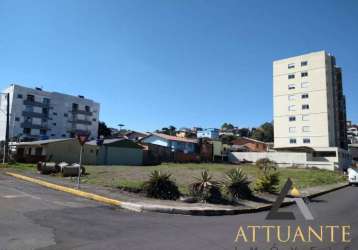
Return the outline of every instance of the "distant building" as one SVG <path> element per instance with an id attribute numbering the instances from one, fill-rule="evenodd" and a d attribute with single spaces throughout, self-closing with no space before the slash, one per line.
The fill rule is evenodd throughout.
<path id="1" fill-rule="evenodd" d="M 141 142 L 145 144 L 153 144 L 169 148 L 173 151 L 181 151 L 185 153 L 194 153 L 196 149 L 197 141 L 198 140 L 192 139 L 184 138 L 173 136 L 168 135 L 160 133 L 153 133 L 148 136 L 143 138 Z"/>
<path id="2" fill-rule="evenodd" d="M 197 138 L 203 138 L 214 139 L 218 139 L 219 137 L 219 129 L 213 128 L 206 128 L 208 129 L 204 129 L 200 131 L 197 131 Z"/>
<path id="3" fill-rule="evenodd" d="M 235 146 L 238 150 L 242 149 L 249 152 L 266 152 L 269 150 L 269 146 L 267 143 L 253 139 L 245 137 L 239 137 L 241 138 L 234 139 L 231 143 L 235 149 Z"/>
<path id="4" fill-rule="evenodd" d="M 28 140 L 51 139 L 74 137 L 78 133 L 90 133 L 90 138 L 96 138 L 98 131 L 98 122 L 100 107 L 98 103 L 80 96 L 73 96 L 56 92 L 52 92 L 44 91 L 38 87 L 34 89 L 14 84 L 12 84 L 2 92 L 10 94 L 10 117 L 9 136 L 15 140 Z M 0 140 L 4 140 L 6 124 L 5 123 L 6 117 L 6 112 L 0 112 Z M 1 110 L 6 110 L 6 101 L 4 96 L 1 96 Z"/>
<path id="5" fill-rule="evenodd" d="M 356 124 L 354 124 L 350 121 L 348 121 L 347 124 L 347 133 L 348 143 L 351 144 L 358 144 L 358 125 Z"/>

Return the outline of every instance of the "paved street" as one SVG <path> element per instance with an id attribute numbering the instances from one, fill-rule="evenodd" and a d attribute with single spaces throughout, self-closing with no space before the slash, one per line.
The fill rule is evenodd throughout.
<path id="1" fill-rule="evenodd" d="M 235 244 L 234 241 L 239 225 L 250 225 L 285 224 L 280 222 L 265 221 L 266 212 L 255 214 L 246 215 L 211 217 L 199 217 L 150 213 L 136 213 L 103 205 L 67 194 L 51 190 L 32 184 L 20 181 L 0 173 L 0 249 L 126 249 L 156 250 L 167 249 L 234 249 L 250 249 L 250 246 L 255 246 L 259 249 L 270 249 L 271 245 L 263 244 L 262 239 L 258 238 L 259 243 L 252 245 Z M 350 249 L 355 249 L 358 245 L 358 187 L 349 187 L 315 199 L 309 205 L 315 219 L 310 225 L 325 224 L 351 224 L 352 241 L 350 245 L 314 245 L 314 250 L 329 249 L 325 246 L 331 246 L 332 250 L 344 249 L 344 246 L 350 246 Z M 308 224 L 294 205 L 284 210 L 294 211 L 297 218 L 294 224 Z M 304 249 L 311 249 L 306 244 L 304 248 L 297 244 L 297 250 Z M 278 249 L 292 249 L 286 246 Z"/>

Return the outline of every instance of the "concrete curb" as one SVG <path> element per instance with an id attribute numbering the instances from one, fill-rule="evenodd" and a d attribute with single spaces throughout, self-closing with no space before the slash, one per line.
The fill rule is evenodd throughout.
<path id="1" fill-rule="evenodd" d="M 137 212 L 141 212 L 145 211 L 171 214 L 194 215 L 208 216 L 231 215 L 253 213 L 270 210 L 273 205 L 265 205 L 253 208 L 239 208 L 235 209 L 229 208 L 221 208 L 217 209 L 213 208 L 205 208 L 199 207 L 195 208 L 191 207 L 176 207 L 164 205 L 150 204 L 144 204 L 129 202 L 125 202 L 109 198 L 95 194 L 82 191 L 75 189 L 62 186 L 38 179 L 29 177 L 22 175 L 10 172 L 6 172 L 6 174 L 16 178 L 38 184 L 45 187 L 59 191 L 68 193 L 85 198 L 113 206 L 118 206 L 122 208 Z M 349 184 L 343 184 L 320 192 L 309 194 L 304 197 L 312 198 L 320 196 L 349 186 Z M 293 204 L 293 201 L 285 201 L 281 206 L 288 206 Z"/>

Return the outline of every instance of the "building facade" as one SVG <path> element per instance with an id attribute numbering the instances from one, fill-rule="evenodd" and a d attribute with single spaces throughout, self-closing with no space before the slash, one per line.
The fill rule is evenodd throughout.
<path id="1" fill-rule="evenodd" d="M 219 137 L 219 131 L 220 133 L 219 129 L 213 128 L 206 128 L 208 129 L 204 129 L 200 131 L 197 131 L 197 138 L 201 138 L 218 139 Z"/>
<path id="2" fill-rule="evenodd" d="M 343 94 L 341 69 L 337 67 L 335 57 L 323 51 L 320 51 L 275 61 L 273 63 L 273 95 L 274 117 L 274 146 L 276 150 L 290 150 L 294 151 L 299 148 L 310 148 L 316 151 L 312 154 L 320 159 L 327 160 L 332 156 L 339 166 L 341 161 L 349 162 L 348 147 L 346 129 L 346 110 L 345 97 Z"/>
<path id="3" fill-rule="evenodd" d="M 56 92 L 52 92 L 44 91 L 38 87 L 34 89 L 13 84 L 2 92 L 9 93 L 10 114 L 9 123 L 9 133 L 10 139 L 14 141 L 27 140 L 38 140 L 45 139 L 68 138 L 73 137 L 78 133 L 90 133 L 90 138 L 97 138 L 98 128 L 99 111 L 100 107 L 99 104 L 82 96 L 73 96 Z M 4 96 L 2 96 L 0 106 L 1 111 L 0 114 L 0 140 L 5 140 L 6 126 L 6 101 Z"/>

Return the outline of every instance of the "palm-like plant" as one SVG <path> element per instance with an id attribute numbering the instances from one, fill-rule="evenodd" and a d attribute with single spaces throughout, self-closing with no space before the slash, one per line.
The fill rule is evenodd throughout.
<path id="1" fill-rule="evenodd" d="M 149 180 L 145 182 L 143 188 L 145 191 L 148 197 L 163 199 L 172 200 L 179 198 L 180 194 L 180 193 L 177 186 L 173 180 L 171 178 L 171 174 L 169 173 L 162 173 L 158 170 L 154 170 L 149 176 Z"/>
<path id="2" fill-rule="evenodd" d="M 217 182 L 213 180 L 213 176 L 206 170 L 204 170 L 203 172 L 202 170 L 200 177 L 193 177 L 196 181 L 190 185 L 191 194 L 195 197 L 197 197 L 202 201 L 207 201 L 213 198 L 218 198 L 213 196 L 219 196 L 220 191 L 218 185 L 219 187 L 218 182 Z"/>
<path id="3" fill-rule="evenodd" d="M 226 174 L 223 181 L 222 182 L 222 187 L 225 193 L 230 196 L 234 200 L 241 198 L 247 198 L 251 197 L 252 193 L 252 192 L 249 186 L 250 184 L 250 180 L 249 182 L 247 175 L 241 170 L 243 169 L 235 168 L 237 169 L 232 169 L 228 172 Z"/>

